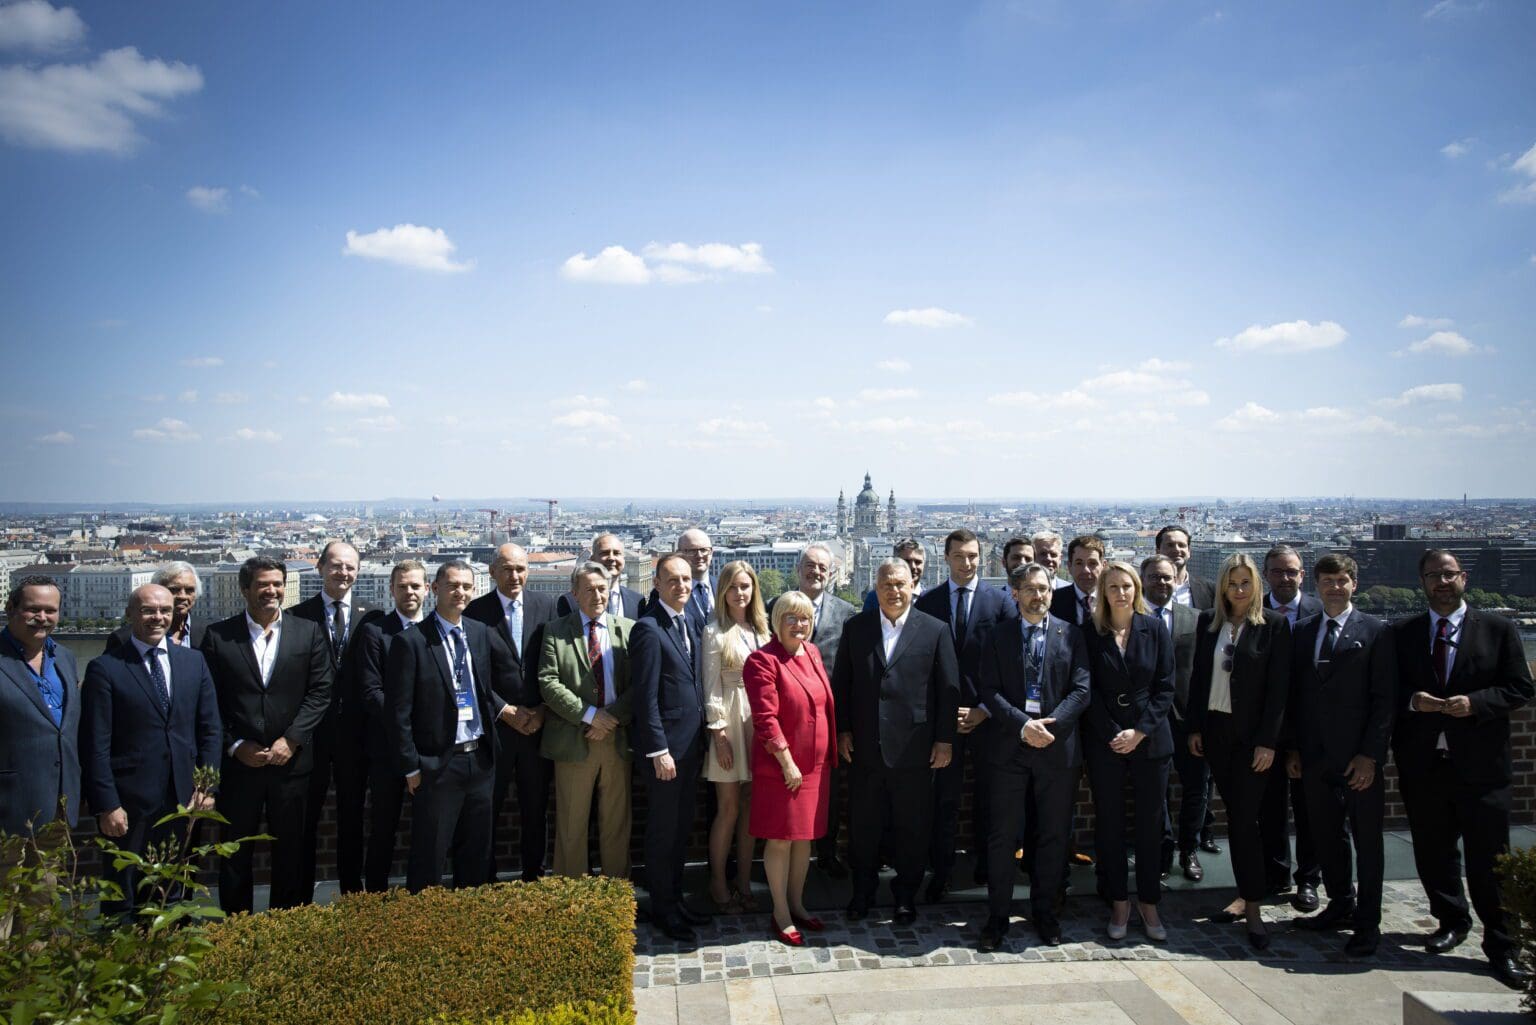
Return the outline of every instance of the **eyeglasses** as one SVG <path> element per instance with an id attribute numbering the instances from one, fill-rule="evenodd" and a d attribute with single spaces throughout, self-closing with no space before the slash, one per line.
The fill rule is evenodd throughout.
<path id="1" fill-rule="evenodd" d="M 1235 651 L 1235 644 L 1231 643 L 1227 643 L 1224 647 L 1222 653 L 1224 657 L 1222 664 L 1222 671 L 1229 673 L 1233 670 Z"/>
<path id="2" fill-rule="evenodd" d="M 1422 573 L 1422 579 L 1433 582 L 1446 582 L 1454 580 L 1463 575 L 1464 571 L 1460 570 L 1454 571 L 1433 571 Z"/>
<path id="3" fill-rule="evenodd" d="M 781 622 L 786 625 L 807 624 L 813 622 L 813 617 L 792 613 L 786 613 L 782 618 Z"/>

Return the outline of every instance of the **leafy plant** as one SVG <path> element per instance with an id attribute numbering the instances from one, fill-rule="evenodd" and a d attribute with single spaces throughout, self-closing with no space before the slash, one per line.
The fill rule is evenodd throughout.
<path id="1" fill-rule="evenodd" d="M 1501 880 L 1503 905 L 1508 917 L 1516 923 L 1515 934 L 1522 958 L 1527 964 L 1536 963 L 1536 849 L 1527 848 L 1506 852 L 1496 860 L 1496 871 Z M 1527 1011 L 1536 1014 L 1536 978 L 1528 984 L 1522 1004 Z"/>

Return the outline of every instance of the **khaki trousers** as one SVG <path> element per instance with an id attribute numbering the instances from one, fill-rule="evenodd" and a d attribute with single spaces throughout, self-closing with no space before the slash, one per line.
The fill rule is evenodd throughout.
<path id="1" fill-rule="evenodd" d="M 602 875 L 627 880 L 630 870 L 629 850 L 631 831 L 631 762 L 618 754 L 615 734 L 600 742 L 589 741 L 586 759 L 579 762 L 554 762 L 555 794 L 555 836 L 553 872 L 570 877 L 586 876 L 588 869 L 588 826 L 594 789 L 597 795 L 599 842 Z"/>

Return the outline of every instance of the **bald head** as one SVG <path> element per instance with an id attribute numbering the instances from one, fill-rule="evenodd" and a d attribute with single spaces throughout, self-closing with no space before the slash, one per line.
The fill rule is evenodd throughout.
<path id="1" fill-rule="evenodd" d="M 690 528 L 680 535 L 678 543 L 678 552 L 691 564 L 693 580 L 708 582 L 713 553 L 712 543 L 707 533 L 698 528 Z"/>
<path id="2" fill-rule="evenodd" d="M 171 593 L 166 587 L 156 584 L 148 584 L 135 589 L 129 597 L 126 614 L 133 635 L 146 645 L 155 646 L 164 638 L 171 625 L 174 605 Z"/>
<path id="3" fill-rule="evenodd" d="M 525 586 L 528 572 L 528 555 L 522 547 L 513 543 L 507 543 L 498 548 L 491 566 L 491 573 L 500 593 L 510 600 L 518 598 Z"/>

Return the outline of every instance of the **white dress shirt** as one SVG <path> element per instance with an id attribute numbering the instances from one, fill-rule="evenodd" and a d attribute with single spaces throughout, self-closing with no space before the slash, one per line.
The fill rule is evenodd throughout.
<path id="1" fill-rule="evenodd" d="M 1325 614 L 1319 626 L 1318 633 L 1314 646 L 1314 665 L 1319 661 L 1323 644 L 1326 637 L 1328 621 L 1336 621 L 1339 625 L 1339 631 L 1341 635 L 1348 620 L 1355 610 L 1351 602 L 1337 617 L 1330 617 Z"/>
<path id="2" fill-rule="evenodd" d="M 413 618 L 408 616 L 397 608 L 395 612 L 401 624 L 404 629 L 409 629 L 414 626 L 419 625 L 423 617 L 420 612 Z"/>
<path id="3" fill-rule="evenodd" d="M 350 594 L 340 599 L 336 599 L 322 592 L 328 631 L 333 622 L 337 607 L 341 608 L 343 627 L 343 635 L 350 638 L 351 626 L 350 622 L 352 610 L 350 602 Z"/>
<path id="4" fill-rule="evenodd" d="M 434 618 L 444 640 L 443 654 L 447 664 L 448 679 L 453 682 L 457 691 L 457 679 L 455 669 L 455 645 L 464 644 L 466 676 L 465 683 L 469 692 L 471 701 L 477 701 L 472 653 L 468 649 L 467 631 L 462 628 L 462 621 L 456 627 L 434 611 Z M 486 726 L 484 722 L 479 723 L 480 732 L 474 732 L 475 723 L 471 720 L 458 720 L 456 724 L 455 744 L 463 744 L 481 737 Z M 455 630 L 459 631 L 458 638 L 452 637 Z"/>
<path id="5" fill-rule="evenodd" d="M 1169 632 L 1171 637 L 1173 626 L 1173 614 L 1171 610 L 1172 601 L 1167 605 L 1158 605 L 1149 601 L 1147 605 L 1150 613 L 1155 619 L 1159 620 Z"/>
<path id="6" fill-rule="evenodd" d="M 896 621 L 890 620 L 881 610 L 880 619 L 883 647 L 885 658 L 889 660 L 898 642 L 902 631 L 910 615 L 910 605 Z"/>
<path id="7" fill-rule="evenodd" d="M 1223 650 L 1229 642 L 1235 649 L 1246 627 L 1246 623 L 1228 623 L 1219 633 L 1212 663 L 1212 672 L 1208 704 L 1209 711 L 1231 714 L 1232 710 L 1230 683 L 1231 672 L 1222 665 L 1226 659 Z M 1231 657 L 1235 661 L 1236 653 Z"/>
<path id="8" fill-rule="evenodd" d="M 261 684 L 264 689 L 268 686 L 280 643 L 282 628 L 282 616 L 281 611 L 268 627 L 263 627 L 251 618 L 248 611 L 245 616 L 259 671 Z"/>
<path id="9" fill-rule="evenodd" d="M 153 672 L 149 669 L 150 651 L 154 651 L 164 675 L 167 703 L 173 693 L 171 667 L 168 651 L 167 641 L 163 638 L 157 645 L 151 646 L 146 644 L 135 636 L 130 635 L 133 644 L 138 651 L 142 663 L 150 674 L 153 682 Z"/>

